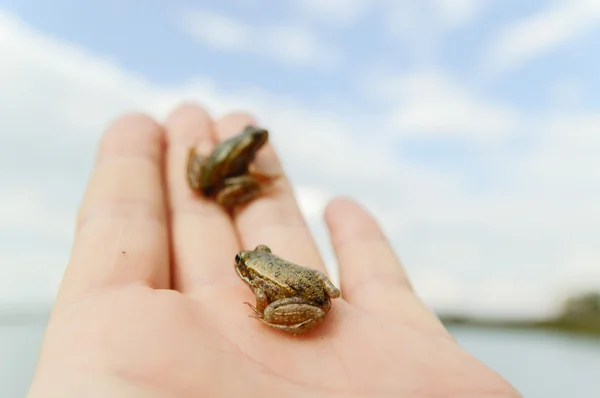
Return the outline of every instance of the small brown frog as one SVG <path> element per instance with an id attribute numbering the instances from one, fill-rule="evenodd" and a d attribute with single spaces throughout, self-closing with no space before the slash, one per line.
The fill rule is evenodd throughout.
<path id="1" fill-rule="evenodd" d="M 295 335 L 299 334 L 315 326 L 321 322 L 331 307 L 331 299 L 340 297 L 340 292 L 322 272 L 292 263 L 274 255 L 266 245 L 259 245 L 252 251 L 240 251 L 235 258 L 235 270 L 240 277 L 253 291 L 256 298 L 256 308 L 248 302 L 244 302 L 254 311 L 253 317 L 270 326 Z"/>
<path id="2" fill-rule="evenodd" d="M 255 158 L 257 151 L 268 141 L 268 130 L 252 126 L 247 126 L 240 134 L 217 144 L 209 157 L 198 154 L 194 148 L 189 148 L 187 164 L 187 182 L 189 187 L 196 192 L 200 192 L 206 197 L 215 199 L 220 204 L 227 208 L 246 203 L 252 200 L 262 192 L 261 184 L 272 181 L 277 176 L 270 176 L 251 170 L 251 163 Z"/>

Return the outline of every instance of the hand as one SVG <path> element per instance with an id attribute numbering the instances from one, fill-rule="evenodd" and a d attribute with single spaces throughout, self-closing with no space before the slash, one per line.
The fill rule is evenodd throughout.
<path id="1" fill-rule="evenodd" d="M 198 144 L 202 152 L 254 121 L 245 114 L 229 115 L 215 122 L 198 106 L 186 104 L 178 108 L 162 126 L 144 115 L 124 115 L 109 127 L 100 144 L 97 161 L 79 213 L 73 250 L 47 329 L 29 398 L 110 397 L 170 398 L 183 397 L 520 397 L 505 380 L 461 349 L 434 314 L 415 295 L 400 264 L 375 221 L 357 204 L 342 198 L 329 203 L 325 216 L 340 267 L 342 298 L 336 300 L 323 325 L 296 337 L 277 331 L 252 318 L 244 301 L 253 302 L 254 296 L 233 270 L 233 258 L 238 251 L 266 243 L 281 257 L 324 271 L 325 267 L 285 176 L 276 181 L 271 192 L 236 213 L 233 220 L 217 205 L 192 194 L 185 183 L 185 158 L 188 146 Z M 274 150 L 269 146 L 261 150 L 258 160 L 274 172 L 282 172 Z"/>

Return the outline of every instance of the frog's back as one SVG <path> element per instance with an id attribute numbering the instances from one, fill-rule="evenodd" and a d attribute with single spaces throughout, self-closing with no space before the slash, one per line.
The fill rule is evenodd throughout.
<path id="1" fill-rule="evenodd" d="M 208 165 L 208 169 L 201 175 L 201 181 L 202 187 L 206 194 L 210 194 L 214 189 L 218 188 L 218 186 L 228 175 L 226 174 L 231 174 L 231 170 L 228 163 L 228 157 L 230 153 L 230 149 L 226 142 L 220 142 L 214 149 L 208 158 L 206 164 Z"/>
<path id="2" fill-rule="evenodd" d="M 295 291 L 295 295 L 303 297 L 318 305 L 322 305 L 330 300 L 323 286 L 323 284 L 316 272 L 309 268 L 287 262 L 276 257 L 271 263 L 273 270 L 274 276 Z"/>

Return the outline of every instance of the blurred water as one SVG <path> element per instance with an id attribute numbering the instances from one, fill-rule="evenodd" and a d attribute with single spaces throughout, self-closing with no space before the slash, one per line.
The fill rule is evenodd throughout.
<path id="1" fill-rule="evenodd" d="M 600 397 L 600 338 L 596 337 L 574 335 L 548 331 L 505 330 L 482 329 L 456 326 L 449 328 L 461 346 L 499 373 L 521 392 L 525 398 L 577 398 Z"/>
<path id="2" fill-rule="evenodd" d="M 527 398 L 577 398 L 600 397 L 600 339 L 591 337 L 574 336 L 551 332 L 477 329 L 467 327 L 450 327 L 451 331 L 462 346 L 485 363 L 500 373 L 508 380 Z M 14 324 L 0 324 L 0 398 L 24 398 L 33 373 L 38 351 L 42 338 L 44 326 L 42 322 Z"/>
<path id="3" fill-rule="evenodd" d="M 41 322 L 0 323 L 0 397 L 5 398 L 24 398 L 27 392 L 33 373 L 44 331 L 45 324 Z"/>

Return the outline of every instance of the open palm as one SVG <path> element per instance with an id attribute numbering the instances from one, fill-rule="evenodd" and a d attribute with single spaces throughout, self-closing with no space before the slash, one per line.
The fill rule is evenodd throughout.
<path id="1" fill-rule="evenodd" d="M 253 300 L 253 294 L 234 272 L 233 261 L 236 252 L 266 243 L 275 253 L 294 262 L 324 271 L 325 267 L 271 146 L 262 149 L 258 160 L 265 169 L 281 175 L 270 192 L 231 217 L 213 203 L 193 195 L 185 184 L 184 171 L 187 147 L 198 144 L 200 152 L 209 152 L 214 143 L 240 131 L 253 120 L 245 114 L 229 115 L 215 122 L 198 106 L 188 103 L 175 110 L 163 127 L 144 115 L 121 116 L 107 131 L 101 143 L 97 163 L 79 213 L 78 229 L 70 261 L 50 320 L 29 398 L 56 397 L 347 397 L 520 397 L 505 380 L 461 349 L 439 321 L 415 296 L 398 260 L 374 220 L 356 204 L 346 199 L 334 200 L 327 208 L 326 219 L 340 267 L 342 298 L 336 299 L 323 325 L 297 337 L 275 330 L 249 317 L 250 309 L 241 303 Z"/>

